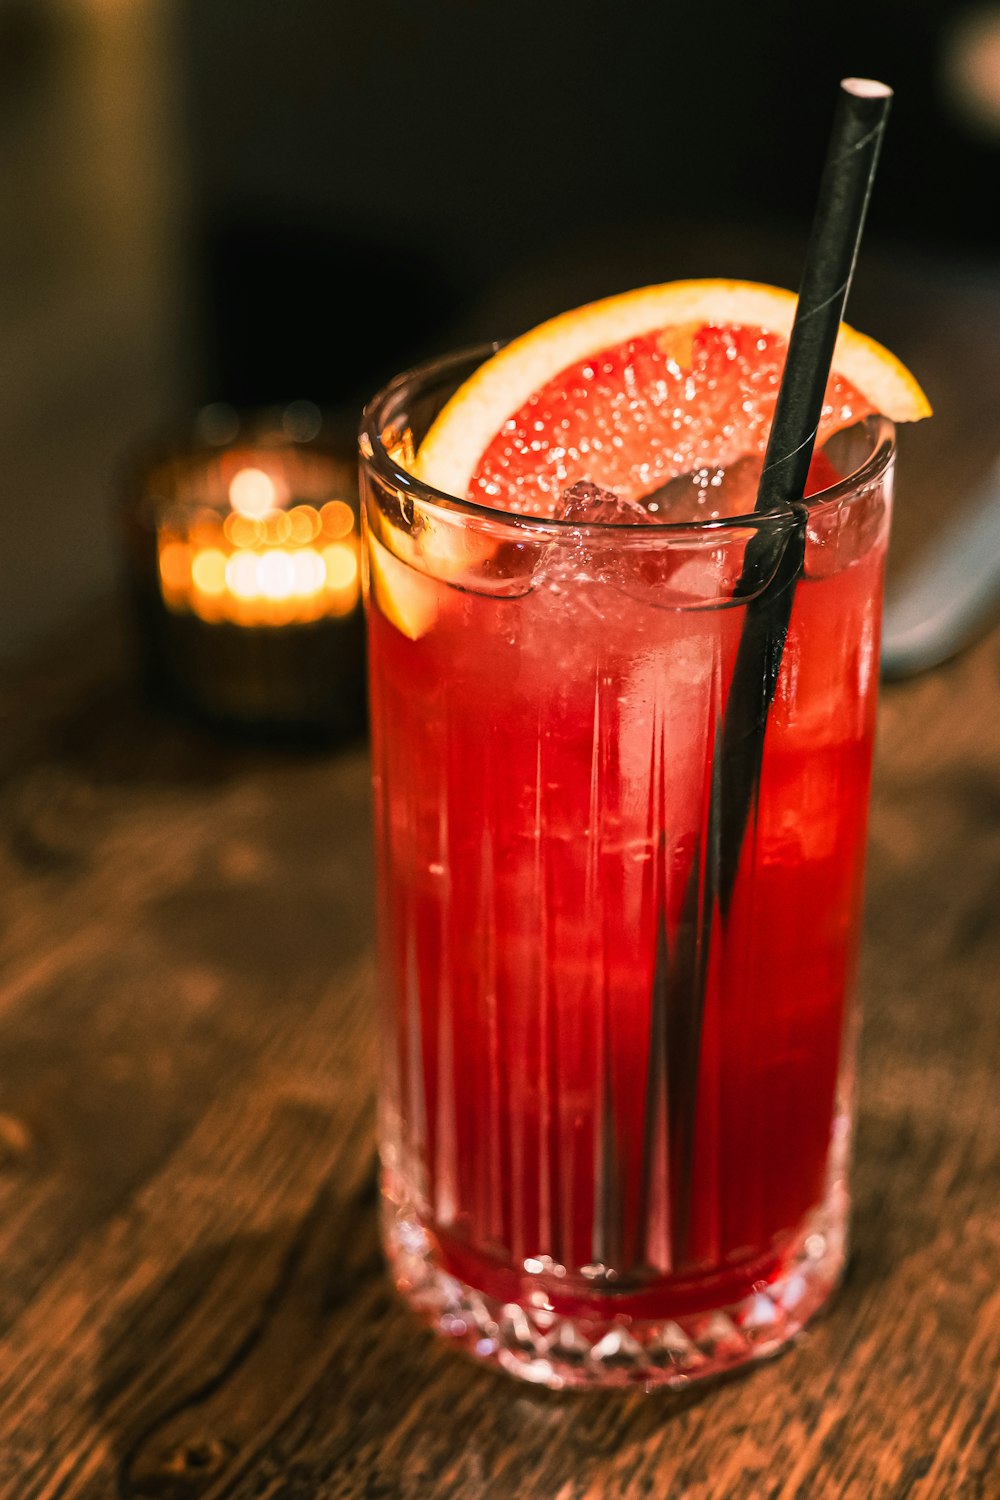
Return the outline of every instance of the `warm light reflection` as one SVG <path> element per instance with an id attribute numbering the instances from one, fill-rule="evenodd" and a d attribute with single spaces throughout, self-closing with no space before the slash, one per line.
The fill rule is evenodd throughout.
<path id="1" fill-rule="evenodd" d="M 228 559 L 225 569 L 225 582 L 228 589 L 237 599 L 246 600 L 254 598 L 258 594 L 257 581 L 258 556 L 251 552 L 238 552 Z"/>
<path id="2" fill-rule="evenodd" d="M 319 514 L 324 534 L 333 540 L 348 536 L 354 530 L 354 515 L 350 506 L 338 499 L 324 505 Z"/>
<path id="3" fill-rule="evenodd" d="M 313 548 L 304 548 L 290 556 L 295 572 L 295 592 L 302 597 L 307 597 L 323 588 L 324 584 L 328 582 L 328 573 L 322 557 Z"/>
<path id="4" fill-rule="evenodd" d="M 320 534 L 321 522 L 319 514 L 313 506 L 303 504 L 294 507 L 291 511 L 286 513 L 289 526 L 289 536 L 294 542 L 305 545 L 313 541 Z"/>
<path id="5" fill-rule="evenodd" d="M 355 552 L 345 543 L 337 543 L 323 549 L 322 559 L 324 564 L 326 580 L 331 589 L 347 589 L 356 581 L 358 573 L 358 564 Z"/>
<path id="6" fill-rule="evenodd" d="M 226 586 L 226 576 L 227 562 L 225 554 L 219 548 L 205 548 L 195 553 L 191 565 L 191 576 L 194 587 L 203 594 L 216 595 L 223 593 Z"/>
<path id="7" fill-rule="evenodd" d="M 183 535 L 161 531 L 158 548 L 159 572 L 164 603 L 175 613 L 192 613 L 205 622 L 263 626 L 279 626 L 350 614 L 359 603 L 359 546 L 354 511 L 344 501 L 330 501 L 319 510 L 306 503 L 281 512 L 269 508 L 260 516 L 236 509 L 225 517 L 202 510 Z M 255 491 L 247 480 L 233 495 L 233 487 L 241 476 L 263 472 L 243 469 L 234 478 L 229 499 L 244 505 L 264 496 L 263 486 Z"/>
<path id="8" fill-rule="evenodd" d="M 165 594 L 184 593 L 191 585 L 191 548 L 183 542 L 168 541 L 160 545 L 159 563 L 162 586 Z"/>
<path id="9" fill-rule="evenodd" d="M 260 524 L 262 537 L 265 542 L 273 546 L 281 546 L 290 540 L 291 530 L 289 514 L 282 510 L 278 510 L 267 516 Z"/>
<path id="10" fill-rule="evenodd" d="M 236 548 L 248 548 L 253 546 L 259 541 L 261 534 L 260 522 L 234 512 L 226 517 L 223 528 L 226 539 Z"/>
<path id="11" fill-rule="evenodd" d="M 260 469 L 250 467 L 239 470 L 233 477 L 229 486 L 229 499 L 233 510 L 248 518 L 259 520 L 275 507 L 277 496 L 276 486 L 270 475 Z"/>

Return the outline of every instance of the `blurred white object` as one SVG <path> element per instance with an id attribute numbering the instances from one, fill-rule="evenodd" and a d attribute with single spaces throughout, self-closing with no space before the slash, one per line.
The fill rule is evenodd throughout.
<path id="1" fill-rule="evenodd" d="M 948 659 L 979 635 L 1000 612 L 1000 463 L 998 459 L 979 491 L 959 509 L 949 528 L 937 535 L 923 557 L 886 600 L 881 661 L 882 677 L 895 678 L 926 670 Z"/>

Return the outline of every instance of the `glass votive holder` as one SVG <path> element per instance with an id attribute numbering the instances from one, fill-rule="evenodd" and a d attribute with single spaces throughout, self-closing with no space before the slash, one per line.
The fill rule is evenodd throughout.
<path id="1" fill-rule="evenodd" d="M 219 405 L 202 409 L 185 439 L 147 451 L 133 469 L 125 501 L 125 538 L 145 676 L 150 686 L 212 725 L 268 737 L 343 739 L 362 730 L 365 719 L 365 644 L 362 612 L 356 459 L 353 437 L 331 438 L 316 406 L 297 401 L 286 408 L 247 414 Z"/>

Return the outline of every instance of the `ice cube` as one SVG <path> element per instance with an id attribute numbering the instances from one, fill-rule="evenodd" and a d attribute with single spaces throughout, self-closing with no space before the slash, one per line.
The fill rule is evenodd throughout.
<path id="1" fill-rule="evenodd" d="M 628 524 L 647 523 L 656 519 L 640 502 L 625 498 L 590 481 L 581 480 L 564 490 L 554 508 L 555 518 L 581 525 L 590 524 Z"/>
<path id="2" fill-rule="evenodd" d="M 723 467 L 704 466 L 673 477 L 655 490 L 643 496 L 642 504 L 650 519 L 677 523 L 712 520 L 747 514 L 753 511 L 761 468 L 761 459 L 756 455 L 746 455 Z"/>
<path id="3" fill-rule="evenodd" d="M 562 491 L 552 508 L 553 518 L 582 528 L 596 526 L 603 529 L 592 531 L 567 531 L 553 538 L 541 549 L 534 575 L 534 586 L 545 585 L 556 595 L 567 588 L 573 596 L 581 596 L 585 605 L 589 602 L 589 592 L 580 595 L 580 585 L 586 581 L 603 582 L 620 570 L 619 554 L 623 544 L 623 537 L 610 534 L 611 527 L 647 523 L 652 519 L 640 503 L 624 497 L 589 480 L 580 480 Z"/>
<path id="4" fill-rule="evenodd" d="M 592 532 L 555 546 L 546 561 L 546 574 L 552 578 L 556 567 L 577 584 L 586 576 L 654 606 L 676 608 L 717 603 L 723 550 L 710 536 L 702 546 L 688 539 L 669 543 L 652 532 L 626 537 Z M 558 518 L 583 526 L 657 525 L 678 519 L 671 506 L 650 510 L 644 504 L 584 479 L 565 489 L 559 499 Z M 671 482 L 687 496 L 695 487 L 692 475 Z M 686 504 L 679 519 L 693 519 L 690 506 Z"/>
<path id="5" fill-rule="evenodd" d="M 553 546 L 545 560 L 546 577 L 552 577 L 559 567 L 569 581 L 586 576 L 655 608 L 674 610 L 715 608 L 733 602 L 739 589 L 748 529 L 658 536 L 655 529 L 627 537 L 589 532 Z M 563 490 L 554 515 L 579 526 L 682 525 L 749 515 L 754 508 L 762 462 L 757 454 L 746 454 L 725 468 L 705 468 L 678 475 L 637 501 L 584 479 Z M 753 586 L 743 590 L 753 594 L 767 583 L 773 568 Z M 785 532 L 774 538 L 780 544 Z"/>
<path id="6" fill-rule="evenodd" d="M 763 462 L 757 454 L 747 454 L 723 468 L 705 466 L 677 475 L 638 499 L 631 499 L 587 480 L 579 481 L 563 491 L 553 513 L 559 518 L 581 524 L 633 524 L 702 522 L 748 514 L 753 511 Z"/>

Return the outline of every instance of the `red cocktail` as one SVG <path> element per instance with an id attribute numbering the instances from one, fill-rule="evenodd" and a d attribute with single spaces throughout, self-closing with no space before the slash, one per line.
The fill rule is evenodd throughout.
<path id="1" fill-rule="evenodd" d="M 857 946 L 893 451 L 892 424 L 874 416 L 847 426 L 816 459 L 808 515 L 751 516 L 754 462 L 713 469 L 712 518 L 676 485 L 668 517 L 615 508 L 615 497 L 575 487 L 534 516 L 444 499 L 405 471 L 435 411 L 475 361 L 457 361 L 408 376 L 372 405 L 362 441 L 370 563 L 371 694 L 386 1045 L 382 1132 L 388 1244 L 400 1285 L 437 1326 L 480 1355 L 546 1384 L 677 1382 L 777 1348 L 827 1296 L 842 1266 L 850 1000 Z M 746 613 L 782 585 L 778 567 L 747 577 L 747 544 L 763 534 L 775 559 L 798 526 L 805 548 L 750 808 L 731 869 L 723 869 L 727 789 L 720 746 Z"/>

